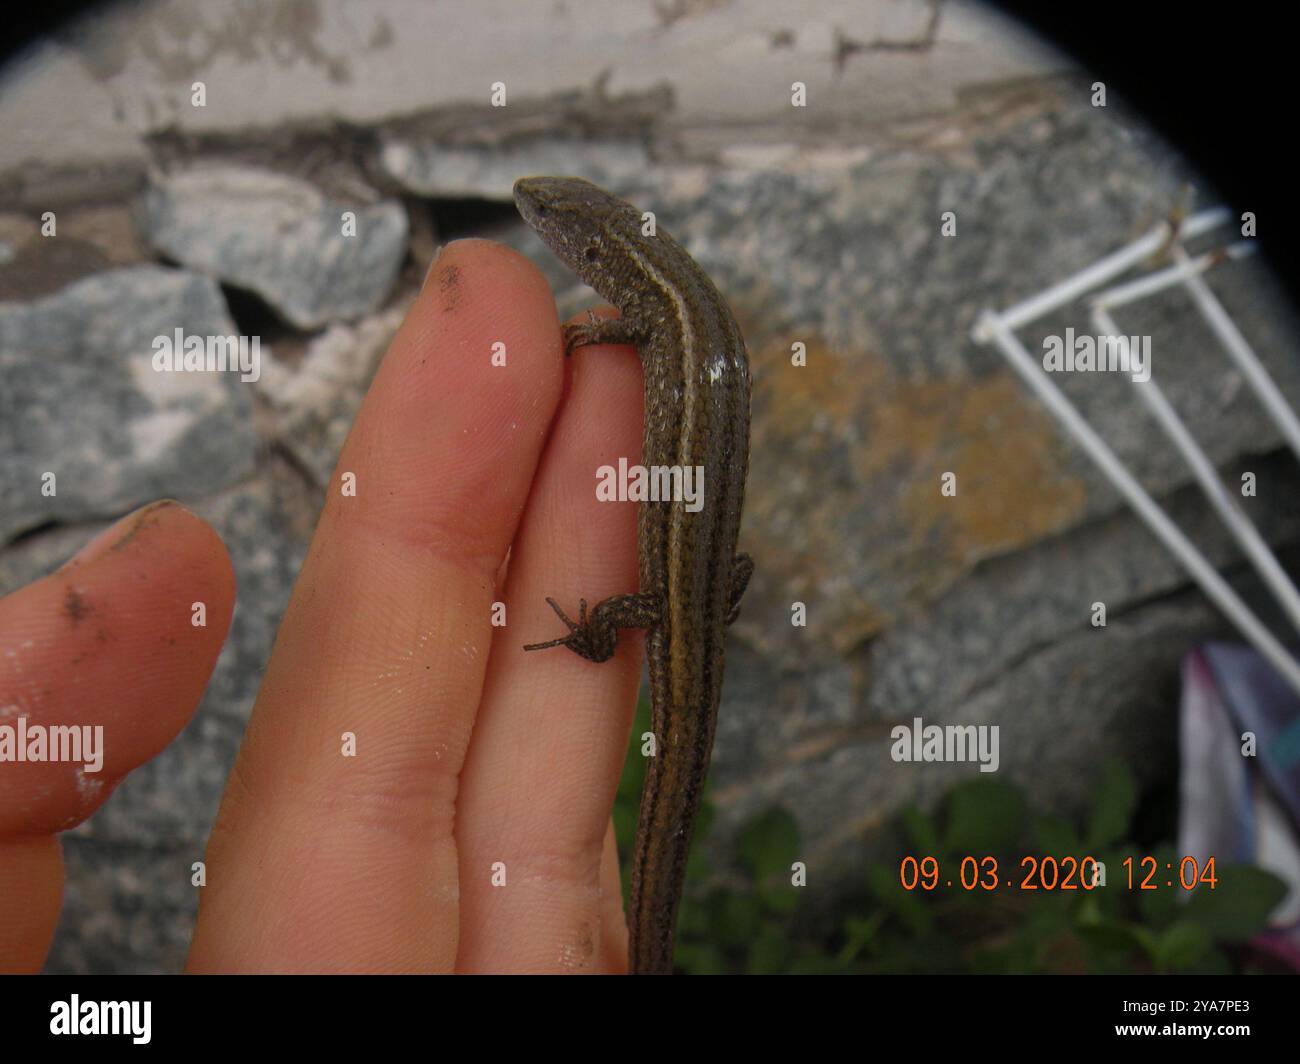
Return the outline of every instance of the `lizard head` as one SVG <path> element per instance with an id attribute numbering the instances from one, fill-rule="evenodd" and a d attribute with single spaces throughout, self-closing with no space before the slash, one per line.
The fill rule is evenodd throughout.
<path id="1" fill-rule="evenodd" d="M 512 193 L 520 215 L 566 265 L 604 298 L 614 301 L 618 299 L 618 274 L 630 265 L 625 255 L 620 255 L 617 243 L 637 241 L 642 224 L 641 213 L 634 207 L 588 181 L 574 177 L 530 177 L 517 180 Z"/>

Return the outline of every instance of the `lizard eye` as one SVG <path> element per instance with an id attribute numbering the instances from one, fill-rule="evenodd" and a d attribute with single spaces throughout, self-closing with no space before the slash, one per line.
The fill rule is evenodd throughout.
<path id="1" fill-rule="evenodd" d="M 593 244 L 586 247 L 583 252 L 585 259 L 589 262 L 594 262 L 599 256 L 599 247 Z"/>

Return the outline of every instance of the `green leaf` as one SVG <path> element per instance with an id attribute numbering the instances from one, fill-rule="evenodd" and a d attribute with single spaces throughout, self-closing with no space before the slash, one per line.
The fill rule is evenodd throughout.
<path id="1" fill-rule="evenodd" d="M 731 970 L 722 952 L 714 946 L 701 943 L 678 943 L 675 949 L 674 960 L 676 967 L 687 974 L 708 975 L 729 974 Z"/>
<path id="2" fill-rule="evenodd" d="M 1211 945 L 1210 935 L 1205 928 L 1190 921 L 1183 920 L 1170 925 L 1155 937 L 1154 957 L 1157 969 L 1162 972 L 1172 972 L 1185 971 L 1197 965 Z"/>
<path id="3" fill-rule="evenodd" d="M 782 928 L 767 924 L 760 931 L 752 945 L 746 970 L 749 974 L 777 974 L 785 971 L 790 961 L 790 942 Z"/>
<path id="4" fill-rule="evenodd" d="M 846 919 L 844 928 L 846 942 L 839 955 L 840 962 L 847 963 L 853 960 L 876 940 L 878 931 L 886 916 L 882 910 L 878 910 L 866 918 L 851 916 Z"/>
<path id="5" fill-rule="evenodd" d="M 820 952 L 808 947 L 803 947 L 787 965 L 787 974 L 798 975 L 820 975 L 853 974 L 854 969 L 840 958 Z"/>
<path id="6" fill-rule="evenodd" d="M 995 946 L 979 946 L 973 949 L 970 961 L 970 970 L 972 974 L 998 975 L 1031 973 L 1038 970 L 1035 964 L 1033 946 L 1026 936 L 1018 935 L 1009 941 Z"/>
<path id="7" fill-rule="evenodd" d="M 1072 907 L 1074 923 L 1079 926 L 1098 923 L 1107 918 L 1107 914 L 1103 906 L 1101 899 L 1097 897 L 1097 891 L 1082 894 Z"/>
<path id="8" fill-rule="evenodd" d="M 915 892 L 904 890 L 895 869 L 881 865 L 874 865 L 869 869 L 867 877 L 869 889 L 884 906 L 904 923 L 912 933 L 922 937 L 929 934 L 933 923 L 931 911 L 922 902 Z"/>
<path id="9" fill-rule="evenodd" d="M 1070 855 L 1080 858 L 1084 857 L 1082 843 L 1077 829 L 1065 819 L 1050 815 L 1033 817 L 1033 837 L 1043 856 L 1050 855 L 1058 859 Z"/>
<path id="10" fill-rule="evenodd" d="M 801 893 L 804 888 L 797 887 L 790 883 L 789 878 L 774 877 L 757 887 L 757 895 L 763 906 L 769 913 L 780 914 L 790 913 L 798 907 Z"/>
<path id="11" fill-rule="evenodd" d="M 1188 974 L 1207 975 L 1227 975 L 1234 974 L 1235 970 L 1231 961 L 1223 951 L 1212 947 L 1207 949 L 1200 959 L 1188 969 Z M 1251 974 L 1248 967 L 1239 974 Z"/>
<path id="12" fill-rule="evenodd" d="M 1123 863 L 1126 854 L 1119 850 L 1109 850 L 1090 854 L 1105 871 L 1105 886 L 1099 885 L 1086 892 L 1088 897 L 1096 902 L 1103 914 L 1112 919 L 1131 912 L 1133 894 L 1139 893 L 1136 889 L 1136 883 L 1140 881 L 1140 875 L 1135 881 L 1135 889 L 1130 892 L 1127 887 L 1127 871 Z M 1089 865 L 1087 871 L 1090 876 L 1094 869 Z"/>
<path id="13" fill-rule="evenodd" d="M 689 889 L 692 885 L 707 879 L 712 867 L 711 854 L 709 849 L 700 843 L 708 837 L 714 815 L 708 784 L 706 784 L 696 822 L 692 844 L 688 855 L 686 869 L 686 882 Z"/>
<path id="14" fill-rule="evenodd" d="M 618 845 L 620 852 L 625 855 L 621 864 L 624 869 L 630 869 L 631 863 L 630 859 L 631 849 L 634 844 L 637 817 L 638 813 L 635 805 L 616 800 L 612 813 Z"/>
<path id="15" fill-rule="evenodd" d="M 901 814 L 902 822 L 916 855 L 919 858 L 930 855 L 941 861 L 943 856 L 938 831 L 933 819 L 916 807 L 907 807 Z"/>
<path id="16" fill-rule="evenodd" d="M 1268 916 L 1287 894 L 1287 884 L 1271 872 L 1250 865 L 1230 865 L 1217 869 L 1217 886 L 1212 890 L 1204 884 L 1197 888 L 1185 908 L 1185 918 L 1201 926 L 1217 940 L 1237 941 L 1246 939 L 1266 928 Z"/>
<path id="17" fill-rule="evenodd" d="M 619 780 L 613 811 L 613 818 L 617 842 L 620 853 L 626 855 L 621 863 L 624 873 L 624 896 L 626 901 L 630 880 L 630 859 L 639 811 L 640 794 L 645 774 L 645 761 L 640 752 L 640 735 L 650 727 L 650 707 L 648 701 L 642 700 L 638 704 L 622 773 Z"/>
<path id="18" fill-rule="evenodd" d="M 1097 785 L 1096 796 L 1087 831 L 1087 845 L 1090 850 L 1095 850 L 1118 843 L 1127 834 L 1138 797 L 1138 789 L 1132 773 L 1126 764 L 1116 759 L 1109 759 L 1103 766 Z"/>
<path id="19" fill-rule="evenodd" d="M 678 940 L 697 939 L 709 940 L 712 936 L 712 927 L 718 921 L 724 895 L 720 892 L 713 892 L 700 899 L 689 894 L 683 896 L 678 917 Z"/>
<path id="20" fill-rule="evenodd" d="M 761 913 L 758 899 L 750 893 L 726 892 L 720 896 L 712 929 L 713 937 L 727 946 L 747 946 L 759 929 Z"/>
<path id="21" fill-rule="evenodd" d="M 798 828 L 793 816 L 783 809 L 776 806 L 752 820 L 742 829 L 737 840 L 737 851 L 740 862 L 756 883 L 761 883 L 771 877 L 782 875 L 788 883 L 791 865 L 797 858 L 800 841 Z"/>
<path id="22" fill-rule="evenodd" d="M 1148 930 L 1137 925 L 1122 921 L 1105 919 L 1096 923 L 1077 925 L 1075 931 L 1079 938 L 1101 951 L 1123 955 L 1133 953 L 1143 954 L 1154 959 L 1156 952 L 1156 939 Z"/>
<path id="23" fill-rule="evenodd" d="M 992 779 L 976 779 L 962 782 L 952 791 L 948 804 L 948 818 L 945 845 L 949 854 L 979 856 L 1011 850 L 1020 839 L 1025 817 L 1025 803 L 1021 790 L 1011 783 Z"/>
<path id="24" fill-rule="evenodd" d="M 638 702 L 625 759 L 623 772 L 620 778 L 618 794 L 638 801 L 644 779 L 647 759 L 641 753 L 642 735 L 650 729 L 651 708 L 648 701 L 643 699 Z"/>

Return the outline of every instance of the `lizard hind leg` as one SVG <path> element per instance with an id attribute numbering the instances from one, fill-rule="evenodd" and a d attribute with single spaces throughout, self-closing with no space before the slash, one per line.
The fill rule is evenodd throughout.
<path id="1" fill-rule="evenodd" d="M 658 623 L 661 615 L 661 601 L 659 595 L 651 593 L 636 593 L 608 597 L 600 602 L 588 612 L 586 600 L 580 600 L 579 618 L 576 622 L 567 617 L 555 601 L 548 597 L 547 602 L 569 629 L 568 635 L 543 643 L 525 645 L 524 651 L 545 649 L 563 645 L 584 659 L 601 663 L 612 657 L 617 645 L 619 628 L 648 628 Z"/>
<path id="2" fill-rule="evenodd" d="M 580 613 L 578 622 L 571 621 L 553 598 L 548 597 L 545 601 L 568 627 L 570 635 L 540 643 L 525 645 L 523 649 L 527 651 L 546 649 L 562 645 L 568 645 L 574 637 L 574 633 L 587 625 L 587 604 L 585 599 L 580 600 Z"/>
<path id="3" fill-rule="evenodd" d="M 729 610 L 725 622 L 728 626 L 735 622 L 738 617 L 740 609 L 740 603 L 754 570 L 754 564 L 751 556 L 745 553 L 737 553 L 733 560 L 729 586 Z"/>

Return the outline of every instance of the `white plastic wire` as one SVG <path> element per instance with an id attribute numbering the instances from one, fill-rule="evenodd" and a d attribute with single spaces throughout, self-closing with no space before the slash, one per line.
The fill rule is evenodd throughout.
<path id="1" fill-rule="evenodd" d="M 1169 222 L 1053 286 L 999 313 L 989 310 L 980 316 L 971 334 L 979 343 L 996 343 L 1008 361 L 1199 586 L 1296 693 L 1300 696 L 1300 662 L 1269 632 L 1225 580 L 1158 505 L 1052 381 L 1016 336 L 1014 330 L 1071 302 L 1115 278 L 1165 246 L 1169 248 L 1173 266 L 1100 292 L 1092 302 L 1092 319 L 1099 332 L 1118 341 L 1122 364 L 1131 364 L 1128 338 L 1121 336 L 1108 310 L 1176 285 L 1183 285 L 1299 458 L 1300 422 L 1246 341 L 1200 274 L 1227 258 L 1240 258 L 1254 250 L 1246 241 L 1192 259 L 1178 243 L 1230 222 L 1232 215 L 1223 207 L 1198 213 L 1178 227 Z M 1184 458 L 1215 509 L 1294 624 L 1300 630 L 1300 594 L 1156 384 L 1155 380 L 1133 381 L 1140 396 Z"/>
<path id="2" fill-rule="evenodd" d="M 1247 381 L 1258 396 L 1298 459 L 1300 459 L 1300 421 L 1237 327 L 1203 279 L 1193 272 L 1185 280 L 1185 285 L 1191 297 Z M 1175 261 L 1181 264 L 1189 258 L 1182 247 L 1175 244 L 1171 251 Z"/>
<path id="3" fill-rule="evenodd" d="M 1300 695 L 1300 664 L 1254 615 L 1230 586 L 1125 468 L 1114 453 L 1050 379 L 999 315 L 988 310 L 980 317 L 979 328 L 997 344 L 1013 367 L 1124 496 L 1141 519 L 1181 563 L 1210 599 L 1273 666 L 1296 693 Z"/>
<path id="4" fill-rule="evenodd" d="M 1224 248 L 1205 253 L 1193 259 L 1187 256 L 1180 245 L 1172 245 L 1171 255 L 1182 257 L 1175 265 L 1103 291 L 1091 299 L 1092 306 L 1110 309 L 1125 305 L 1177 284 L 1187 282 L 1191 277 L 1202 273 L 1226 259 L 1240 259 L 1254 253 L 1255 245 L 1242 241 Z"/>
<path id="5" fill-rule="evenodd" d="M 1300 631 L 1300 595 L 1273 553 L 1244 512 L 1234 495 L 1226 488 L 1211 461 L 1194 439 L 1152 376 L 1148 380 L 1132 382 L 1134 389 L 1164 430 L 1189 466 L 1205 494 L 1264 582 L 1274 594 L 1294 626 Z M 1104 307 L 1094 306 L 1092 317 L 1099 334 L 1109 336 L 1120 349 L 1122 360 L 1129 358 L 1129 339 L 1120 333 L 1112 317 Z"/>
<path id="6" fill-rule="evenodd" d="M 1115 252 L 1050 288 L 1005 310 L 998 316 L 1009 329 L 1014 330 L 1070 302 L 1124 272 L 1158 250 L 1175 236 L 1174 227 L 1166 221 L 1135 242 Z M 1190 239 L 1227 223 L 1232 217 L 1226 208 L 1214 208 L 1187 218 L 1176 234 L 1184 239 Z M 975 340 L 987 343 L 992 337 L 981 334 L 981 324 L 976 323 Z"/>

